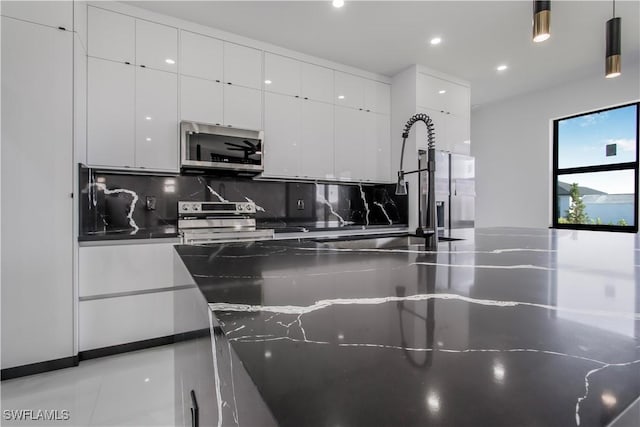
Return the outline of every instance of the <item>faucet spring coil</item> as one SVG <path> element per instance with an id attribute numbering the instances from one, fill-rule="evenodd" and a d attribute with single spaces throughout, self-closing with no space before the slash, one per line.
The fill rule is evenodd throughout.
<path id="1" fill-rule="evenodd" d="M 431 149 L 435 148 L 435 136 L 433 120 L 427 115 L 423 113 L 418 113 L 413 116 L 407 121 L 403 131 L 403 138 L 407 138 L 411 128 L 416 122 L 420 121 L 424 122 L 427 128 L 427 132 L 428 148 Z"/>

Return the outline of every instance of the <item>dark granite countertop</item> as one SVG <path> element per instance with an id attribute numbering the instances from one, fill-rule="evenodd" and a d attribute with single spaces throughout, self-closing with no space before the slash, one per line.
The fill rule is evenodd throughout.
<path id="1" fill-rule="evenodd" d="M 78 241 L 83 242 L 119 240 L 146 239 L 169 238 L 173 238 L 178 237 L 178 231 L 176 226 L 171 226 L 166 225 L 162 226 L 134 229 L 130 228 L 116 229 L 107 229 L 102 231 L 83 234 L 78 237 Z"/>
<path id="2" fill-rule="evenodd" d="M 328 243 L 280 241 L 175 247 L 208 302 L 226 336 L 277 422 L 284 426 L 604 426 L 640 395 L 640 239 L 635 234 L 558 230 L 494 228 L 476 230 L 469 240 L 440 243 L 438 253 L 424 251 L 419 242 L 393 238 Z M 223 396 L 230 403 L 236 396 Z M 233 405 L 219 405 L 229 411 Z"/>

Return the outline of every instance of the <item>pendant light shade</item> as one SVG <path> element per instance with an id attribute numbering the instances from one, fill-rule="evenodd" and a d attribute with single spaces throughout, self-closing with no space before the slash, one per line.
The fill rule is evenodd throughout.
<path id="1" fill-rule="evenodd" d="M 550 36 L 550 19 L 551 1 L 540 1 L 534 0 L 533 5 L 533 41 L 537 43 L 547 40 Z"/>
<path id="2" fill-rule="evenodd" d="M 607 78 L 613 78 L 619 76 L 621 73 L 621 17 L 615 17 L 607 21 L 606 26 L 606 45 L 605 76 Z"/>

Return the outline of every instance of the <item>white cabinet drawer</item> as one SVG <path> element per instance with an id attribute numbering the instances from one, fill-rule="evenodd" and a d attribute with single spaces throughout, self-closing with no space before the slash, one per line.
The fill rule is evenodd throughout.
<path id="1" fill-rule="evenodd" d="M 177 299 L 183 305 L 185 300 L 200 298 L 198 287 L 185 289 L 120 297 L 82 301 L 79 304 L 79 348 L 83 351 L 172 335 L 198 329 L 202 326 L 195 322 L 182 322 L 176 330 L 174 319 L 174 305 Z"/>
<path id="2" fill-rule="evenodd" d="M 173 270 L 174 254 L 173 244 L 158 243 L 152 244 L 79 247 L 79 294 L 81 298 L 91 296 L 154 289 L 173 286 L 174 282 Z"/>

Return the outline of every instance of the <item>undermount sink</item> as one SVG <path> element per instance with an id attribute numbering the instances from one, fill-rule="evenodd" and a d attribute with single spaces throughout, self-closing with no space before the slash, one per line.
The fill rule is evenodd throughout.
<path id="1" fill-rule="evenodd" d="M 403 236 L 380 237 L 370 238 L 361 238 L 363 237 L 354 238 L 318 239 L 317 242 L 324 243 L 329 243 L 333 247 L 340 249 L 388 249 L 407 248 L 412 247 L 417 250 L 420 246 L 424 247 L 425 242 L 425 238 L 408 235 Z M 450 238 L 446 237 L 439 237 L 439 241 L 458 241 L 463 239 Z"/>

